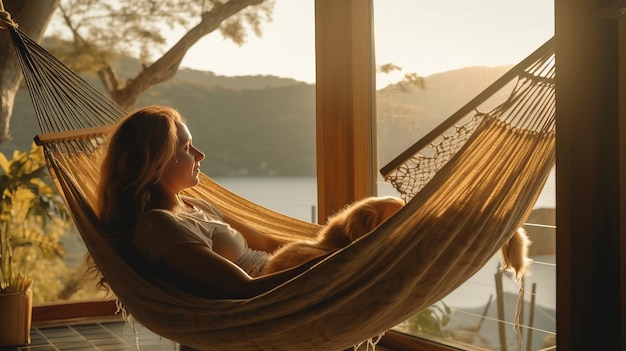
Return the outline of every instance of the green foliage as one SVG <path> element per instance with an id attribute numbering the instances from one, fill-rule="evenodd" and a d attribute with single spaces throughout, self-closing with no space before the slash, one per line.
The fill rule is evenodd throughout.
<path id="1" fill-rule="evenodd" d="M 442 301 L 441 301 L 425 309 L 408 320 L 407 324 L 410 331 L 416 333 L 425 334 L 430 336 L 443 337 L 447 337 L 449 336 L 443 328 L 449 323 L 452 312 L 450 308 Z"/>
<path id="2" fill-rule="evenodd" d="M 36 261 L 46 260 L 51 261 L 59 259 L 65 255 L 65 251 L 60 239 L 67 230 L 71 222 L 70 217 L 61 198 L 50 184 L 49 175 L 42 150 L 33 144 L 30 152 L 15 151 L 12 160 L 8 160 L 4 154 L 0 153 L 0 167 L 3 173 L 0 177 L 0 193 L 2 197 L 0 201 L 0 293 L 18 292 L 27 290 L 31 285 L 31 279 L 23 268 Z"/>

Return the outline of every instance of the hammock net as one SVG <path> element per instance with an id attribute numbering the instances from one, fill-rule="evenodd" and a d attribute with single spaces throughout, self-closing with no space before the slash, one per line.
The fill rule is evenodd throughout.
<path id="1" fill-rule="evenodd" d="M 10 30 L 42 132 L 36 139 L 44 149 L 50 171 L 67 203 L 87 248 L 117 297 L 134 319 L 161 336 L 202 350 L 343 350 L 381 334 L 444 297 L 468 279 L 488 261 L 524 221 L 531 210 L 555 161 L 554 56 L 550 41 L 515 67 L 481 96 L 473 100 L 429 135 L 383 169 L 384 175 L 409 202 L 404 208 L 372 232 L 283 285 L 254 298 L 234 300 L 211 300 L 195 296 L 163 281 L 120 257 L 105 240 L 93 209 L 101 159 L 108 131 L 125 112 L 57 60 L 16 28 Z M 189 191 L 189 195 L 202 198 L 269 233 L 291 240 L 314 237 L 320 226 L 282 215 L 245 199 L 225 189 L 209 177 L 202 175 L 201 184 Z M 503 89 L 508 91 L 504 102 L 486 112 L 479 112 L 479 105 Z"/>

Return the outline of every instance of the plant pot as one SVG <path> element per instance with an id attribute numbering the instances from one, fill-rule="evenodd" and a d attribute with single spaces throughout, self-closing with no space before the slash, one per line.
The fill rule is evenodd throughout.
<path id="1" fill-rule="evenodd" d="M 32 311 L 32 293 L 29 288 L 25 293 L 20 292 L 16 293 L 0 294 L 0 347 L 25 345 L 30 344 L 30 335 Z"/>

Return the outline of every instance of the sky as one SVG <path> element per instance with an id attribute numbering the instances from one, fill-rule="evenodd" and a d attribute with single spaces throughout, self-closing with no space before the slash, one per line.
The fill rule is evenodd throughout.
<path id="1" fill-rule="evenodd" d="M 377 76 L 379 87 L 399 80 L 407 73 L 415 73 L 424 76 L 469 66 L 494 66 L 514 64 L 521 60 L 554 35 L 554 0 L 374 0 L 374 16 L 376 65 L 392 63 L 403 70 L 390 75 Z M 240 47 L 215 32 L 200 40 L 187 54 L 182 63 L 182 67 L 211 71 L 219 75 L 233 76 L 242 75 L 272 75 L 289 78 L 311 83 L 315 83 L 314 12 L 314 0 L 276 0 L 272 22 L 264 24 L 262 38 L 251 34 L 244 45 Z"/>

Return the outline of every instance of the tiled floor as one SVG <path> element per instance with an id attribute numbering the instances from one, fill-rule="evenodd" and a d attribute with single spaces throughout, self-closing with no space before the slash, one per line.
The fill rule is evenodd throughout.
<path id="1" fill-rule="evenodd" d="M 0 351 L 63 351 L 67 350 L 86 351 L 137 351 L 135 333 L 132 326 L 122 320 L 106 320 L 82 322 L 35 326 L 31 327 L 31 344 L 26 346 L 4 348 L 0 347 Z M 179 345 L 170 340 L 161 337 L 151 332 L 141 325 L 136 324 L 135 327 L 139 350 L 144 351 L 160 350 L 173 351 L 183 351 Z M 386 347 L 376 346 L 375 351 L 392 351 Z M 358 350 L 370 349 L 364 346 Z"/>
<path id="2" fill-rule="evenodd" d="M 70 324 L 55 326 L 40 326 L 31 328 L 31 344 L 27 346 L 8 348 L 0 348 L 1 351 L 59 351 L 70 350 L 89 351 L 93 350 L 104 351 L 136 351 L 135 334 L 131 325 L 123 321 L 104 321 L 102 322 L 91 322 L 87 324 Z M 178 345 L 170 340 L 161 337 L 151 332 L 141 325 L 135 326 L 140 351 L 159 350 L 175 351 L 179 349 Z"/>

